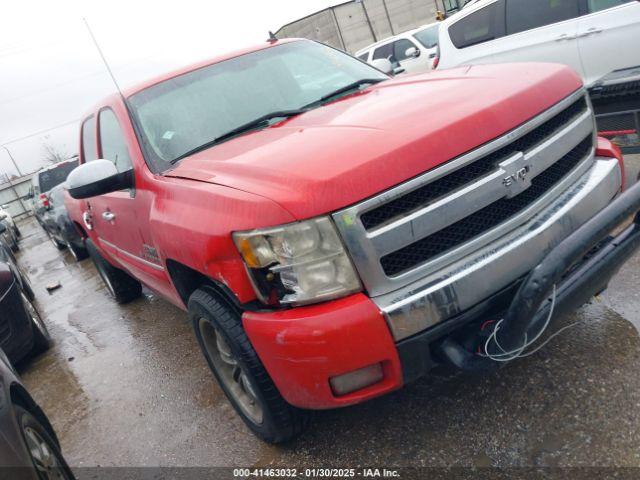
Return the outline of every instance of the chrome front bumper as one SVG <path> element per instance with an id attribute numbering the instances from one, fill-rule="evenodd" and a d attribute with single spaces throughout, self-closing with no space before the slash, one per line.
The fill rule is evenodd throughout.
<path id="1" fill-rule="evenodd" d="M 461 313 L 508 286 L 528 273 L 559 243 L 598 212 L 605 208 L 620 191 L 622 180 L 619 164 L 616 159 L 597 157 L 588 170 L 566 190 L 524 224 L 494 242 L 427 277 L 418 280 L 398 290 L 372 298 L 384 314 L 396 341 L 403 340 Z"/>

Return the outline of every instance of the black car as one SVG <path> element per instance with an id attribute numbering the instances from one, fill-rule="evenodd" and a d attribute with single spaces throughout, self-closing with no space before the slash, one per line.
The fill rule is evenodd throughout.
<path id="1" fill-rule="evenodd" d="M 31 479 L 75 479 L 61 452 L 59 441 L 47 417 L 26 390 L 2 349 L 0 349 L 0 477 L 14 480 Z"/>
<path id="2" fill-rule="evenodd" d="M 6 245 L 10 247 L 13 252 L 17 252 L 19 249 L 18 238 L 15 232 L 6 220 L 0 220 L 0 227 L 3 231 L 0 231 L 0 238 Z"/>
<path id="3" fill-rule="evenodd" d="M 2 243 L 0 247 L 0 346 L 14 363 L 19 361 L 30 355 L 36 355 L 50 348 L 51 341 L 47 328 L 33 303 L 34 299 L 34 293 L 26 276 L 17 263 L 11 251 Z M 0 235 L 4 227 L 0 225 Z"/>
<path id="4" fill-rule="evenodd" d="M 77 230 L 69 216 L 64 203 L 64 189 L 63 185 L 58 185 L 49 192 L 49 204 L 42 214 L 42 225 L 53 243 L 58 249 L 62 250 L 68 248 L 73 257 L 78 261 L 88 258 L 88 252 L 85 247 L 84 241 Z"/>

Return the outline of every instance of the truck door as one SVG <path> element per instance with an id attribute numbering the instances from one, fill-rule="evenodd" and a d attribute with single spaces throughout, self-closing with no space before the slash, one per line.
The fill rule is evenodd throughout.
<path id="1" fill-rule="evenodd" d="M 587 14 L 580 19 L 578 30 L 578 44 L 585 71 L 585 84 L 589 86 L 612 71 L 624 68 L 640 65 L 640 0 L 587 0 Z"/>
<path id="2" fill-rule="evenodd" d="M 88 199 L 91 213 L 91 221 L 99 247 L 121 266 L 125 270 L 137 277 L 138 263 L 142 263 L 142 240 L 136 216 L 135 199 L 135 192 L 127 190 L 107 194 Z M 102 158 L 113 162 L 119 172 L 129 171 L 133 168 L 130 154 L 119 122 L 111 107 L 105 107 L 97 114 L 97 139 L 98 155 Z"/>
<path id="3" fill-rule="evenodd" d="M 580 13 L 578 0 L 506 0 L 505 8 L 506 20 L 506 36 L 493 42 L 494 62 L 549 62 L 565 64 L 571 67 L 583 77 L 584 74 L 578 48 L 577 36 L 578 20 Z"/>

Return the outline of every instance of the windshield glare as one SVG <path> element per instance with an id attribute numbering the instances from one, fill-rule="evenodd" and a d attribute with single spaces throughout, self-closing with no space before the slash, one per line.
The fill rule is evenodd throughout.
<path id="1" fill-rule="evenodd" d="M 324 96 L 361 79 L 388 79 L 386 75 L 348 55 L 326 46 L 308 41 L 300 41 L 281 45 L 220 62 L 157 84 L 136 94 L 129 98 L 130 109 L 137 123 L 145 153 L 160 171 L 168 168 L 171 161 L 192 150 L 238 127 L 269 113 L 285 110 L 294 110 L 317 101 Z"/>

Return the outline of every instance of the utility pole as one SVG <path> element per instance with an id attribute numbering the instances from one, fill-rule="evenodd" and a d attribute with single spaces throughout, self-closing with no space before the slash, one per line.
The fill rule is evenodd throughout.
<path id="1" fill-rule="evenodd" d="M 2 148 L 4 148 L 13 164 L 14 167 L 17 172 L 19 177 L 23 176 L 23 175 L 11 153 L 7 147 L 5 146 L 7 145 L 2 145 Z"/>
<path id="2" fill-rule="evenodd" d="M 24 204 L 21 197 L 18 193 L 9 175 L 7 177 L 10 187 L 14 194 L 17 200 L 19 201 L 24 214 L 28 213 L 28 210 Z M 13 165 L 17 172 L 19 177 L 22 177 L 23 175 L 16 162 L 6 145 L 1 145 L 7 153 L 11 161 L 12 161 Z"/>

